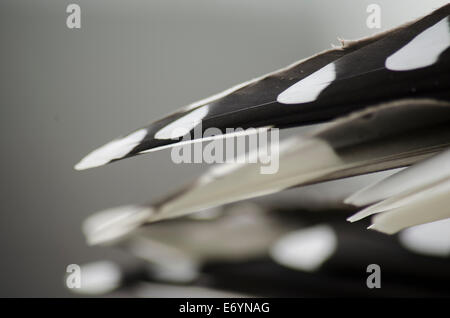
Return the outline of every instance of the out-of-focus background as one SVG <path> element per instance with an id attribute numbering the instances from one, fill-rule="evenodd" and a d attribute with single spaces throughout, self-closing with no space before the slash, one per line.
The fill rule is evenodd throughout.
<path id="1" fill-rule="evenodd" d="M 81 222 L 93 212 L 117 205 L 145 202 L 160 197 L 201 173 L 206 167 L 201 165 L 176 165 L 170 161 L 170 151 L 162 151 L 87 171 L 77 173 L 72 167 L 82 157 L 97 146 L 165 115 L 184 105 L 329 48 L 332 43 L 339 44 L 337 38 L 354 39 L 385 30 L 421 16 L 445 4 L 447 0 L 276 0 L 131 0 L 127 1 L 113 0 L 1 0 L 0 5 L 0 106 L 1 133 L 0 268 L 0 296 L 74 296 L 64 287 L 64 276 L 67 264 L 81 264 L 106 258 L 119 260 L 126 257 L 124 253 L 112 248 L 87 246 L 81 231 Z M 81 6 L 81 30 L 71 30 L 66 27 L 66 7 L 71 2 Z M 368 29 L 366 25 L 366 7 L 372 3 L 381 5 L 381 29 Z M 314 191 L 307 188 L 290 191 L 298 201 L 305 192 L 309 198 Z"/>

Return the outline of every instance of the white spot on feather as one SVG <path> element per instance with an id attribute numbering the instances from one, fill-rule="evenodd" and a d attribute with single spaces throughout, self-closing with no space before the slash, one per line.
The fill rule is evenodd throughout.
<path id="1" fill-rule="evenodd" d="M 448 219 L 442 220 L 413 227 L 401 232 L 399 238 L 401 243 L 408 249 L 416 253 L 427 255 L 445 257 L 450 256 L 450 218 Z"/>
<path id="2" fill-rule="evenodd" d="M 387 58 L 385 64 L 386 68 L 395 71 L 405 71 L 412 70 L 429 66 L 435 63 L 438 59 L 440 54 L 450 46 L 450 34 L 449 17 L 447 17 L 442 20 L 418 35 L 406 45 L 396 52 Z"/>
<path id="3" fill-rule="evenodd" d="M 336 79 L 336 72 L 334 63 L 331 63 L 301 80 L 284 91 L 278 95 L 277 100 L 279 103 L 288 104 L 294 104 L 305 103 L 315 101 L 321 92 L 327 87 Z"/>
<path id="4" fill-rule="evenodd" d="M 155 139 L 163 140 L 176 138 L 184 136 L 186 134 L 199 124 L 200 124 L 202 120 L 207 114 L 209 110 L 208 104 L 190 112 L 184 116 L 170 123 L 166 126 L 159 130 L 155 135 Z"/>
<path id="5" fill-rule="evenodd" d="M 324 225 L 319 225 L 307 229 L 295 231 L 284 236 L 271 248 L 270 253 L 273 259 L 279 263 L 293 269 L 308 271 L 315 271 L 334 253 L 337 247 L 337 238 L 335 232 L 330 226 Z"/>
<path id="6" fill-rule="evenodd" d="M 115 159 L 120 159 L 127 155 L 134 148 L 143 140 L 147 133 L 147 129 L 141 129 L 134 132 L 123 138 L 114 140 L 97 149 L 93 151 L 81 160 L 81 161 L 73 167 L 77 170 L 83 170 L 104 165 L 110 162 Z"/>
<path id="7" fill-rule="evenodd" d="M 72 289 L 75 293 L 90 295 L 101 295 L 112 291 L 119 287 L 122 279 L 122 274 L 119 266 L 112 262 L 108 261 L 98 261 L 100 262 L 91 263 L 81 266 L 82 280 L 82 284 L 80 289 Z"/>

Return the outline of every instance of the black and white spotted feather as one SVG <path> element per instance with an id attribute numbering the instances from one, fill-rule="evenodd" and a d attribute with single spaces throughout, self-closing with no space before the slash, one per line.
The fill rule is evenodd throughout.
<path id="1" fill-rule="evenodd" d="M 349 219 L 353 221 L 374 214 L 372 228 L 387 233 L 393 233 L 410 226 L 450 217 L 448 197 L 450 193 L 448 169 L 441 170 L 442 163 L 449 159 L 446 149 L 450 147 L 450 5 L 446 5 L 424 18 L 376 36 L 344 44 L 342 48 L 330 50 L 273 73 L 237 86 L 220 94 L 193 104 L 169 116 L 95 150 L 76 165 L 79 170 L 99 166 L 128 157 L 177 145 L 186 133 L 194 137 L 194 130 L 201 124 L 203 131 L 211 127 L 219 128 L 225 133 L 227 128 L 282 128 L 322 123 L 327 123 L 305 136 L 290 138 L 280 145 L 278 174 L 261 174 L 257 164 L 236 164 L 214 167 L 199 179 L 157 203 L 122 207 L 97 214 L 85 223 L 85 232 L 91 243 L 102 243 L 122 237 L 143 224 L 180 216 L 214 206 L 280 191 L 292 187 L 401 167 L 413 166 L 350 197 L 346 203 L 369 208 Z"/>
<path id="2" fill-rule="evenodd" d="M 227 128 L 288 127 L 313 124 L 335 119 L 348 113 L 385 102 L 405 98 L 435 98 L 446 100 L 450 98 L 450 82 L 448 76 L 450 67 L 448 46 L 450 42 L 449 27 L 449 4 L 427 17 L 385 33 L 358 41 L 344 43 L 343 47 L 327 51 L 272 73 L 236 86 L 221 93 L 190 105 L 177 112 L 123 137 L 113 141 L 94 151 L 76 165 L 76 169 L 81 170 L 102 165 L 128 157 L 165 148 L 175 144 L 181 140 L 186 130 L 194 140 L 194 128 L 201 123 L 202 132 L 211 127 L 220 129 L 225 133 Z"/>

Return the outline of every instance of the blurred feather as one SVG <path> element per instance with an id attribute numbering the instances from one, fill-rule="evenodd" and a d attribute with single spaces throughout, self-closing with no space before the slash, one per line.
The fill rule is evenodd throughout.
<path id="1" fill-rule="evenodd" d="M 440 180 L 450 177 L 450 149 L 440 154 L 416 164 L 411 167 L 368 186 L 365 188 L 355 193 L 345 200 L 345 203 L 357 206 L 363 206 L 371 204 L 408 191 L 423 187 Z M 348 219 L 352 221 L 357 220 L 357 217 Z"/>
<path id="2" fill-rule="evenodd" d="M 290 188 L 414 165 L 349 197 L 346 202 L 360 206 L 375 203 L 349 219 L 352 221 L 377 213 L 370 228 L 391 234 L 408 227 L 449 217 L 448 206 L 449 183 L 446 169 L 441 171 L 442 163 L 448 161 L 448 151 L 436 157 L 429 158 L 446 150 L 450 144 L 450 33 L 449 4 L 418 20 L 382 34 L 345 44 L 340 48 L 324 52 L 275 72 L 236 86 L 222 93 L 190 105 L 182 110 L 101 147 L 84 158 L 75 168 L 81 170 L 140 154 L 165 148 L 250 133 L 260 133 L 273 127 L 283 128 L 325 123 L 303 136 L 297 136 L 283 141 L 278 149 L 271 147 L 270 158 L 279 158 L 278 169 L 274 174 L 262 174 L 263 163 L 237 163 L 218 165 L 187 186 L 159 201 L 107 210 L 91 217 L 84 224 L 85 235 L 91 244 L 102 244 L 116 241 L 134 233 L 146 224 L 187 215 L 205 209 L 233 202 L 274 193 Z M 213 127 L 221 131 L 220 135 L 205 137 L 196 135 L 196 128 L 201 126 L 201 133 Z M 259 129 L 226 134 L 227 128 L 255 128 Z M 261 147 L 246 154 L 248 159 L 258 156 Z"/>
<path id="3" fill-rule="evenodd" d="M 166 286 L 171 286 L 170 292 L 185 297 L 195 297 L 200 290 L 216 295 L 215 291 L 226 291 L 232 294 L 252 296 L 313 296 L 338 295 L 375 297 L 402 295 L 414 296 L 447 295 L 449 291 L 442 282 L 449 279 L 448 268 L 448 258 L 420 253 L 410 253 L 411 245 L 426 244 L 427 237 L 417 237 L 406 245 L 402 240 L 365 230 L 364 224 L 348 224 L 342 216 L 343 212 L 329 210 L 312 213 L 296 209 L 268 209 L 264 206 L 244 203 L 237 203 L 221 209 L 207 212 L 200 218 L 185 217 L 155 224 L 142 228 L 115 246 L 148 263 L 145 271 L 137 266 L 136 273 L 124 268 L 122 272 L 123 289 L 141 296 L 165 297 L 170 295 Z M 382 288 L 377 290 L 368 289 L 364 283 L 366 265 L 376 262 L 382 269 Z M 429 244 L 443 248 L 448 244 L 444 230 L 440 231 Z M 196 267 L 188 267 L 192 260 Z M 445 229 L 441 223 L 440 230 Z M 161 287 L 161 291 L 154 288 Z"/>
<path id="4" fill-rule="evenodd" d="M 450 217 L 450 195 L 450 178 L 427 189 L 414 194 L 406 198 L 404 205 L 388 210 L 373 217 L 372 224 L 369 228 L 377 230 L 385 233 L 392 234 L 397 232 L 405 228 L 421 224 L 445 219 Z"/>
<path id="5" fill-rule="evenodd" d="M 145 206 L 133 213 L 125 211 L 121 217 L 117 218 L 115 209 L 108 220 L 100 222 L 98 226 L 91 226 L 92 217 L 86 222 L 85 233 L 91 243 L 102 242 L 119 238 L 143 224 L 180 216 L 218 205 L 276 192 L 295 186 L 314 183 L 408 165 L 425 158 L 447 146 L 450 135 L 450 104 L 428 100 L 407 100 L 370 108 L 333 122 L 307 136 L 291 138 L 282 143 L 279 150 L 279 171 L 274 174 L 261 174 L 259 169 L 261 164 L 227 164 L 216 166 L 192 184 L 156 203 Z M 411 121 L 402 120 L 407 114 Z M 109 214 L 101 211 L 102 216 Z"/>

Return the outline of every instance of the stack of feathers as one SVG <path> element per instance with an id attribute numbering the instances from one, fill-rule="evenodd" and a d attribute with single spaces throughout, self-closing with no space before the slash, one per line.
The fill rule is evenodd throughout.
<path id="1" fill-rule="evenodd" d="M 323 52 L 279 70 L 233 87 L 223 92 L 192 104 L 143 128 L 108 143 L 90 153 L 74 167 L 78 170 L 92 168 L 141 154 L 183 145 L 236 137 L 228 128 L 242 128 L 242 134 L 266 132 L 275 128 L 308 127 L 307 133 L 282 140 L 274 153 L 279 159 L 279 170 L 270 174 L 261 173 L 262 163 L 235 162 L 216 165 L 196 180 L 157 202 L 115 208 L 97 213 L 86 220 L 83 229 L 89 244 L 114 244 L 153 264 L 152 276 L 176 281 L 194 280 L 202 271 L 217 277 L 217 284 L 246 294 L 271 295 L 300 295 L 294 287 L 300 279 L 309 286 L 324 284 L 319 278 L 293 277 L 291 272 L 308 273 L 327 270 L 328 294 L 335 293 L 342 280 L 335 270 L 346 266 L 348 272 L 363 264 L 384 263 L 396 279 L 409 273 L 429 285 L 432 281 L 450 277 L 444 269 L 449 263 L 444 261 L 450 253 L 450 3 L 424 17 L 392 30 L 356 41 L 342 41 L 342 46 Z M 344 200 L 339 210 L 320 213 L 308 213 L 297 208 L 257 203 L 251 199 L 298 187 L 382 172 L 384 177 L 367 184 Z M 211 127 L 222 132 L 207 138 L 194 133 L 199 126 L 203 133 Z M 257 271 L 267 265 L 277 276 L 272 278 Z M 258 279 L 264 279 L 270 287 L 265 294 L 259 284 L 251 285 Z M 240 277 L 233 289 L 227 277 Z M 347 276 L 347 292 L 353 290 Z M 415 263 L 414 269 L 404 269 L 409 264 Z M 370 224 L 361 219 L 370 217 Z M 306 293 L 315 295 L 311 288 Z"/>

